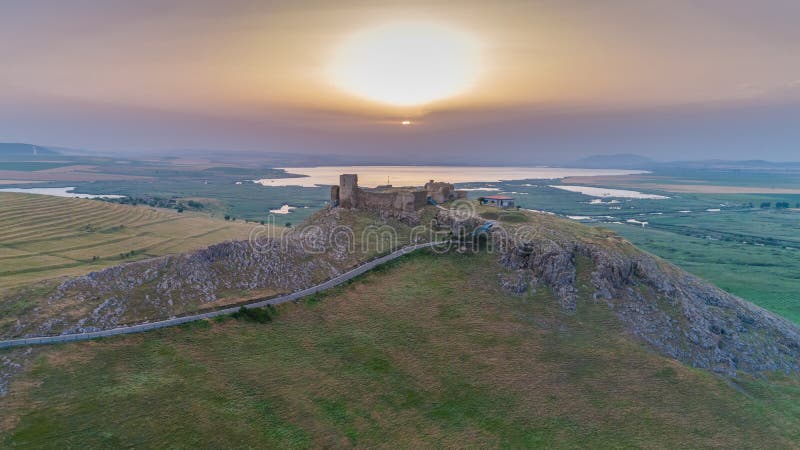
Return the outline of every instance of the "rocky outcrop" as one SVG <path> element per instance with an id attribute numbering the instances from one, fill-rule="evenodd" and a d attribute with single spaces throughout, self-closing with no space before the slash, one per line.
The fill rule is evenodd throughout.
<path id="1" fill-rule="evenodd" d="M 738 371 L 754 374 L 777 371 L 787 373 L 800 372 L 800 330 L 793 324 L 765 310 L 725 292 L 657 258 L 618 241 L 612 244 L 551 233 L 546 238 L 542 237 L 524 242 L 507 242 L 498 256 L 503 265 L 520 273 L 529 273 L 533 285 L 541 283 L 551 288 L 565 311 L 572 312 L 579 308 L 576 283 L 578 261 L 582 258 L 588 261 L 594 301 L 603 301 L 620 318 L 630 332 L 663 354 L 675 358 L 693 366 L 734 377 Z M 513 290 L 524 291 L 524 283 L 509 283 Z"/>
<path id="2" fill-rule="evenodd" d="M 395 238 L 380 243 L 387 248 L 375 248 L 385 227 L 409 233 L 409 224 L 420 223 L 418 214 L 400 214 L 384 215 L 331 208 L 318 212 L 310 223 L 278 238 L 260 237 L 256 233 L 251 240 L 227 242 L 189 253 L 155 258 L 116 266 L 64 281 L 31 311 L 23 315 L 4 333 L 7 338 L 69 334 L 97 331 L 127 325 L 165 319 L 192 312 L 238 296 L 250 297 L 265 292 L 269 295 L 297 291 L 333 278 L 377 253 L 386 253 L 400 244 Z M 365 222 L 374 228 L 371 234 L 361 234 Z"/>
<path id="3" fill-rule="evenodd" d="M 85 313 L 74 319 L 68 310 L 47 320 L 29 334 L 36 335 L 66 334 L 101 330 L 132 322 L 152 320 L 171 316 L 220 299 L 227 293 L 269 289 L 278 292 L 288 292 L 310 286 L 320 279 L 335 276 L 339 271 L 324 258 L 309 258 L 304 249 L 295 243 L 272 240 L 260 243 L 257 248 L 247 241 L 226 242 L 187 254 L 164 257 L 117 266 L 72 279 L 61 284 L 45 301 L 51 309 L 58 310 L 60 305 L 85 305 L 92 309 L 81 308 Z"/>

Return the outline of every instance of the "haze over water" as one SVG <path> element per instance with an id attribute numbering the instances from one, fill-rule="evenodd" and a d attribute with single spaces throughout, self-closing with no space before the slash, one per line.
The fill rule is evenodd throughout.
<path id="1" fill-rule="evenodd" d="M 336 185 L 339 181 L 339 175 L 347 173 L 358 174 L 359 185 L 367 187 L 389 184 L 396 186 L 422 186 L 431 179 L 453 183 L 484 182 L 488 183 L 512 180 L 539 179 L 558 179 L 574 176 L 594 176 L 627 175 L 646 173 L 640 170 L 594 169 L 534 167 L 490 167 L 444 166 L 328 166 L 324 167 L 283 168 L 287 173 L 306 176 L 290 178 L 267 178 L 254 181 L 265 186 L 292 186 L 313 187 L 321 185 Z"/>

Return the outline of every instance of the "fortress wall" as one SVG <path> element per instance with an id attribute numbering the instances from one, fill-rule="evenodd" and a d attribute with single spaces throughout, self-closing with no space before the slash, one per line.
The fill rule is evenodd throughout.
<path id="1" fill-rule="evenodd" d="M 400 197 L 399 193 L 382 193 L 359 190 L 358 195 L 358 200 L 352 207 L 360 209 L 386 210 L 397 209 L 395 206 L 398 202 L 402 204 L 403 201 Z"/>
<path id="2" fill-rule="evenodd" d="M 339 204 L 340 194 L 339 186 L 331 186 L 330 201 L 332 205 L 337 205 Z"/>
<path id="3" fill-rule="evenodd" d="M 432 181 L 426 184 L 424 190 L 401 189 L 384 191 L 366 190 L 359 188 L 356 174 L 342 174 L 340 178 L 339 186 L 331 186 L 331 203 L 340 207 L 350 209 L 391 210 L 409 212 L 413 212 L 426 207 L 428 196 L 438 203 L 442 203 L 459 198 L 466 198 L 466 191 L 456 191 L 452 184 Z M 388 185 L 384 189 L 391 189 Z"/>
<path id="4" fill-rule="evenodd" d="M 394 209 L 406 212 L 413 212 L 423 208 L 427 203 L 427 193 L 424 191 L 407 191 L 403 192 L 398 192 L 394 204 Z"/>
<path id="5" fill-rule="evenodd" d="M 425 184 L 425 188 L 428 196 L 438 203 L 446 202 L 455 199 L 454 186 L 449 183 L 431 181 Z"/>
<path id="6" fill-rule="evenodd" d="M 427 205 L 427 198 L 428 196 L 426 191 L 416 191 L 412 193 L 413 197 L 414 197 L 413 202 L 414 206 L 414 210 L 418 210 L 421 209 Z"/>

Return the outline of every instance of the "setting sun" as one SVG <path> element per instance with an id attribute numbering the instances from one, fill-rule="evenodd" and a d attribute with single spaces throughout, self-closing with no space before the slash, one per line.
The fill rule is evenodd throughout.
<path id="1" fill-rule="evenodd" d="M 345 40 L 335 52 L 328 68 L 331 81 L 337 88 L 365 99 L 397 106 L 416 106 L 457 95 L 469 89 L 476 81 L 479 71 L 479 47 L 475 38 L 463 32 L 445 26 L 425 23 L 394 23 L 357 32 Z"/>

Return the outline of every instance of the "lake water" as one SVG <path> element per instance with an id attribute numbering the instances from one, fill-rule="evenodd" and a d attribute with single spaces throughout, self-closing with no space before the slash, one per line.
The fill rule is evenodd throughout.
<path id="1" fill-rule="evenodd" d="M 0 189 L 0 192 L 22 193 L 33 194 L 48 195 L 61 197 L 82 198 L 124 198 L 124 196 L 118 195 L 107 195 L 85 194 L 76 193 L 72 192 L 76 187 L 59 187 L 57 188 L 8 188 Z"/>
<path id="2" fill-rule="evenodd" d="M 646 173 L 646 171 L 628 170 L 533 167 L 473 167 L 451 166 L 328 166 L 326 167 L 280 168 L 291 174 L 306 175 L 299 178 L 267 178 L 253 181 L 266 186 L 296 186 L 311 187 L 329 185 L 338 185 L 340 174 L 351 173 L 358 174 L 359 186 L 368 187 L 389 184 L 396 186 L 422 186 L 431 179 L 453 183 L 490 183 L 511 180 L 542 179 L 558 179 L 574 176 L 604 176 L 637 174 Z"/>
<path id="3" fill-rule="evenodd" d="M 588 196 L 604 198 L 608 197 L 642 199 L 668 199 L 669 197 L 653 194 L 648 194 L 630 190 L 614 189 L 603 188 L 584 186 L 560 185 L 551 185 L 550 187 L 568 191 L 580 193 Z"/>

